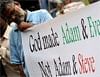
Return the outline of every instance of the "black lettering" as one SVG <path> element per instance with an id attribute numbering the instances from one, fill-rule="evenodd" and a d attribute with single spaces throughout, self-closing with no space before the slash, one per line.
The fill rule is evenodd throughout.
<path id="1" fill-rule="evenodd" d="M 56 63 L 58 62 L 54 59 L 54 64 L 56 73 L 56 77 L 58 76 L 62 76 L 71 75 L 71 68 L 70 61 L 62 62 L 59 56 L 58 61 L 60 62 Z"/>
<path id="2" fill-rule="evenodd" d="M 33 38 L 33 37 L 34 36 L 30 35 L 29 40 L 29 45 L 31 52 L 36 51 L 37 51 L 35 44 L 35 40 L 33 45 L 32 43 L 31 45 Z"/>
<path id="3" fill-rule="evenodd" d="M 52 33 L 48 35 L 46 35 L 42 37 L 44 49 L 46 49 L 54 47 L 59 46 L 59 43 L 57 39 L 58 38 L 58 34 L 55 32 L 54 34 L 52 27 L 51 30 Z"/>
<path id="4" fill-rule="evenodd" d="M 43 61 L 39 62 L 38 63 L 39 67 L 40 65 L 40 69 L 41 71 L 42 77 L 52 77 L 52 75 L 49 63 L 48 62 L 45 64 L 44 65 Z"/>
<path id="5" fill-rule="evenodd" d="M 78 73 L 76 66 L 77 62 L 75 60 L 75 55 L 72 56 L 73 66 L 73 73 L 74 75 Z"/>
<path id="6" fill-rule="evenodd" d="M 42 50 L 42 46 L 40 36 L 38 31 L 37 35 L 38 33 L 38 38 L 36 39 L 34 39 L 33 35 L 30 35 L 29 38 L 29 45 L 31 52 L 38 51 Z"/>

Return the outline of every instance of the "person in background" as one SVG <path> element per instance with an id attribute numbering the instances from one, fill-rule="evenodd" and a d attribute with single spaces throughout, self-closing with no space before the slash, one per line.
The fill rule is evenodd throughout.
<path id="1" fill-rule="evenodd" d="M 61 0 L 59 4 L 58 2 L 58 10 L 56 14 L 57 16 L 62 14 L 72 12 L 81 8 L 85 7 L 85 5 L 82 1 L 74 2 L 71 0 L 63 0 L 62 2 Z"/>
<path id="2" fill-rule="evenodd" d="M 39 0 L 40 9 L 47 9 L 48 10 L 49 9 L 48 4 L 49 3 L 48 0 Z"/>
<path id="3" fill-rule="evenodd" d="M 8 23 L 13 22 L 16 24 L 13 24 L 13 28 L 10 35 L 10 43 L 11 59 L 11 63 L 17 65 L 18 65 L 18 66 L 20 70 L 20 76 L 23 77 L 29 77 L 29 75 L 26 64 L 25 63 L 24 53 L 22 45 L 21 32 L 22 31 L 26 30 L 26 29 L 36 25 L 39 24 L 50 21 L 52 18 L 52 16 L 47 12 L 49 11 L 43 10 L 32 11 L 32 12 L 28 10 L 24 11 L 21 7 L 21 6 L 18 2 L 12 1 L 7 1 L 9 2 L 2 3 L 1 7 L 2 5 L 1 13 L 3 17 Z"/>
<path id="4" fill-rule="evenodd" d="M 48 10 L 50 14 L 54 17 L 56 16 L 56 4 L 57 6 L 56 0 L 39 0 L 39 3 L 40 9 L 44 9 Z"/>
<path id="5" fill-rule="evenodd" d="M 10 63 L 10 50 L 9 50 L 9 34 L 10 34 L 10 32 L 11 32 L 12 28 L 10 26 L 8 26 L 8 24 L 0 17 L 0 57 L 1 57 L 2 67 L 0 69 L 3 68 L 2 71 L 1 71 L 2 73 L 0 73 L 1 74 L 0 77 L 12 77 L 15 76 L 15 77 L 19 77 L 19 71 L 17 70 L 17 66 L 14 66 Z M 5 71 L 3 71 L 4 69 Z M 4 74 L 4 72 L 6 73 Z M 3 68 L 4 65 L 4 68 Z M 5 76 L 4 76 L 5 75 Z"/>

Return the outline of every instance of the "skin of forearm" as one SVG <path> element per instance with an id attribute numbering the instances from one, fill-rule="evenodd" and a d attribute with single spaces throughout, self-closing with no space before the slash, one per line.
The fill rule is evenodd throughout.
<path id="1" fill-rule="evenodd" d="M 18 29 L 22 31 L 24 31 L 29 28 L 33 26 L 31 25 L 33 24 L 25 22 L 21 22 L 18 26 Z"/>

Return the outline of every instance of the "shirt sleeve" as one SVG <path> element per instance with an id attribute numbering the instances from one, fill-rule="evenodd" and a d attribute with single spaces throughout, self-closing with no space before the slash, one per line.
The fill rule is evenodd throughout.
<path id="1" fill-rule="evenodd" d="M 50 13 L 46 10 L 44 9 L 39 10 L 41 11 L 40 14 L 41 23 L 46 22 L 52 19 L 53 19 L 53 18 Z"/>
<path id="2" fill-rule="evenodd" d="M 10 34 L 10 44 L 9 42 L 10 46 L 10 62 L 13 64 L 21 64 L 20 56 L 19 51 L 17 47 L 16 42 L 17 40 L 16 35 L 13 29 Z"/>

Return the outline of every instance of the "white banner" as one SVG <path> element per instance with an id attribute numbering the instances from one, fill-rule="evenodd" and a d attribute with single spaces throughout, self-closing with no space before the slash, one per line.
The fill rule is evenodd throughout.
<path id="1" fill-rule="evenodd" d="M 26 62 L 30 76 L 31 77 L 100 77 L 100 53 L 100 29 L 100 2 L 94 4 L 77 11 L 74 12 L 70 14 L 66 14 L 58 17 L 54 19 L 48 23 L 43 23 L 45 24 L 38 25 L 31 29 L 23 33 L 22 34 L 22 41 L 25 57 Z"/>

